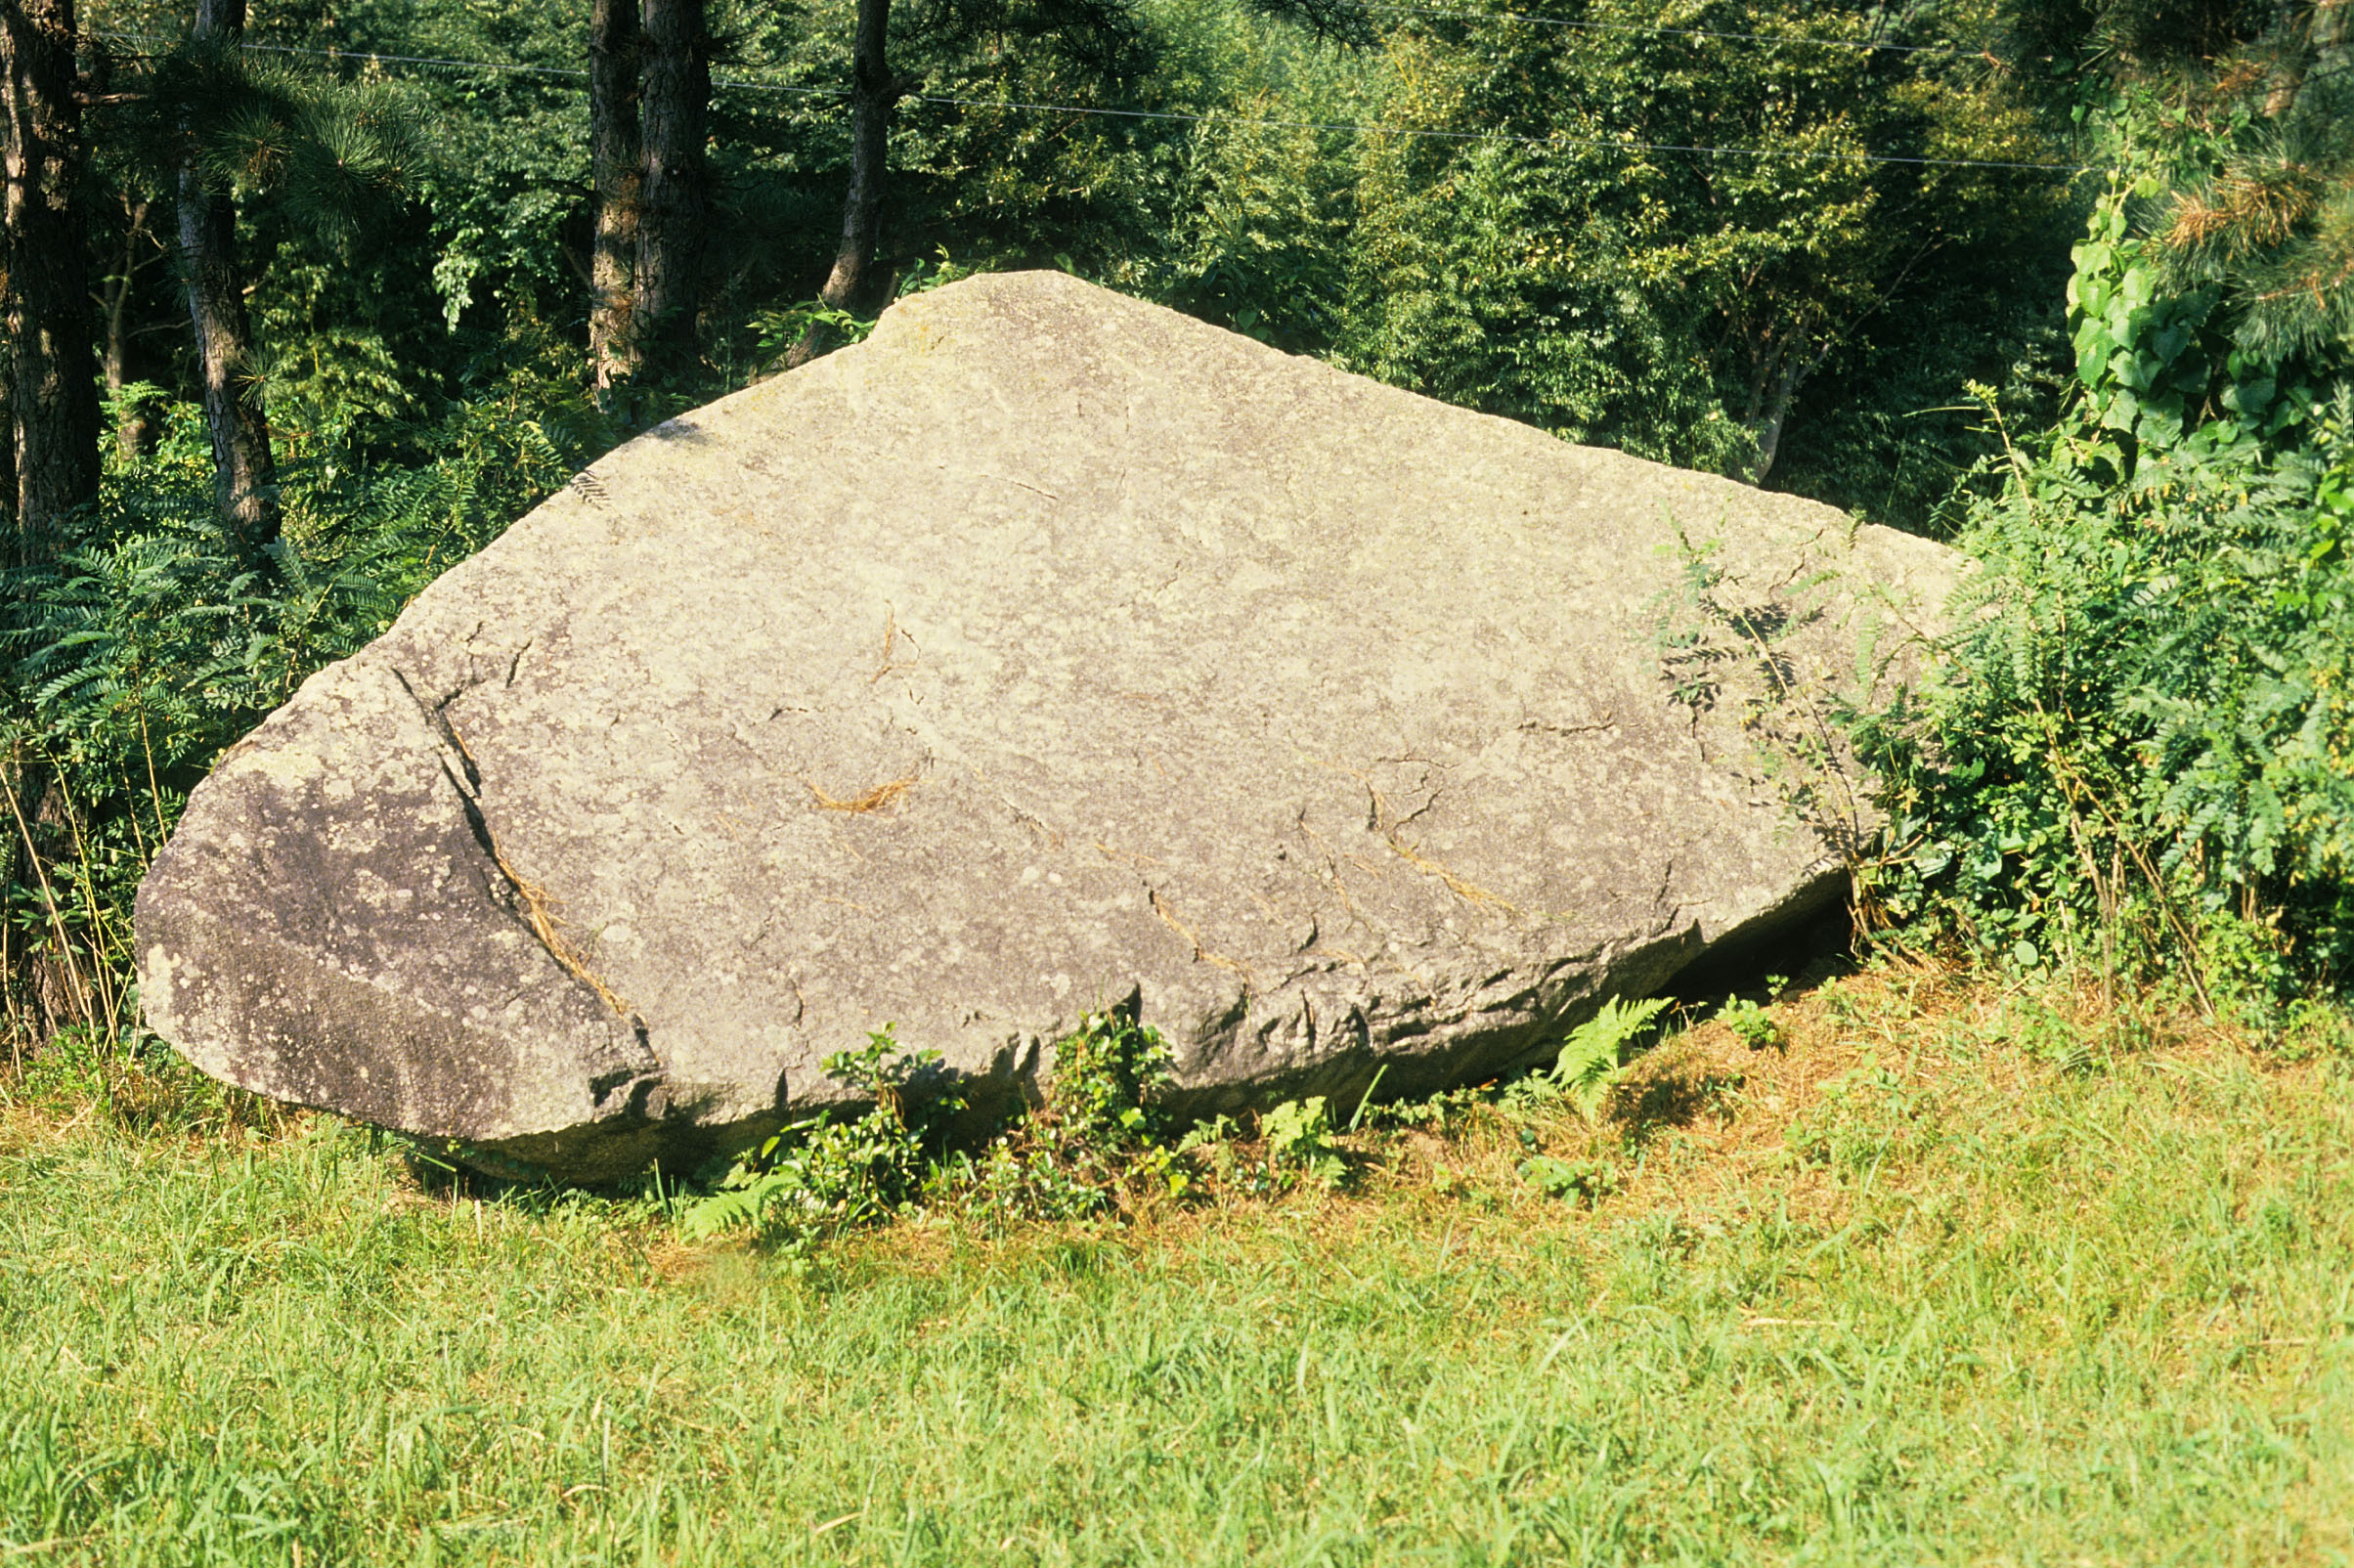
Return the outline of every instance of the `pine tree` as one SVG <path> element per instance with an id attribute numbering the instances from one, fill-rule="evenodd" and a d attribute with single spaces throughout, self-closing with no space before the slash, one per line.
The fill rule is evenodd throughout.
<path id="1" fill-rule="evenodd" d="M 894 76 L 887 60 L 891 0 L 858 0 L 852 56 L 851 84 L 850 168 L 841 241 L 820 297 L 824 304 L 836 310 L 870 312 L 881 305 L 873 270 L 879 235 L 890 121 L 894 105 L 913 85 Z"/>
<path id="2" fill-rule="evenodd" d="M 2158 231 L 2178 286 L 2209 285 L 2221 291 L 2240 347 L 2270 362 L 2354 358 L 2354 0 L 2305 0 L 2282 8 L 2271 24 L 2216 65 L 2189 96 L 2184 111 L 2214 149 L 2182 167 Z"/>
<path id="3" fill-rule="evenodd" d="M 227 183 L 205 164 L 201 122 L 193 111 L 184 126 L 185 149 L 177 172 L 179 259 L 188 301 L 201 399 L 213 456 L 218 507 L 248 552 L 257 555 L 279 537 L 280 521 L 274 457 L 238 255 L 236 203 Z M 246 9 L 244 0 L 198 0 L 191 39 L 192 57 L 216 75 L 238 78 Z"/>
<path id="4" fill-rule="evenodd" d="M 16 554 L 33 559 L 55 544 L 71 513 L 95 500 L 98 491 L 100 416 L 90 298 L 86 215 L 81 204 L 81 175 L 86 158 L 76 76 L 77 32 L 73 0 L 0 0 L 0 70 L 6 75 L 5 203 L 11 434 L 15 478 Z"/>
<path id="5" fill-rule="evenodd" d="M 125 271 L 146 200 L 167 201 L 176 218 L 170 233 L 213 464 L 217 507 L 245 556 L 262 560 L 279 538 L 280 516 L 275 452 L 266 397 L 265 354 L 245 300 L 257 281 L 241 253 L 250 228 L 240 209 L 263 202 L 283 218 L 347 249 L 372 213 L 408 195 L 417 158 L 414 129 L 379 88 L 340 83 L 258 60 L 245 49 L 246 0 L 198 0 L 191 32 L 180 45 L 142 62 L 142 71 L 115 95 L 103 130 L 126 195 Z"/>
<path id="6" fill-rule="evenodd" d="M 2020 78 L 2061 83 L 2063 101 L 2105 93 L 2148 174 L 2143 217 L 2168 266 L 2165 286 L 2177 292 L 2208 291 L 2217 303 L 2211 324 L 2226 328 L 2241 351 L 2277 365 L 2294 359 L 2340 374 L 2354 352 L 2354 0 L 2015 0 L 2007 19 L 2023 63 L 2052 63 Z"/>
<path id="7" fill-rule="evenodd" d="M 638 368 L 639 354 L 632 330 L 633 289 L 644 171 L 639 117 L 639 72 L 642 35 L 638 0 L 591 0 L 588 72 L 591 174 L 594 204 L 590 269 L 589 342 L 591 380 L 601 393 L 629 380 Z"/>
<path id="8" fill-rule="evenodd" d="M 661 376 L 688 370 L 696 361 L 696 319 L 710 207 L 705 154 L 711 87 L 704 0 L 644 0 L 640 100 L 643 169 L 637 235 L 632 331 L 648 369 Z"/>

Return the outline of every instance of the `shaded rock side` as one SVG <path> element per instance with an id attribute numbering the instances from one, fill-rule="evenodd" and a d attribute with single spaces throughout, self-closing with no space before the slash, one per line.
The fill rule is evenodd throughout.
<path id="1" fill-rule="evenodd" d="M 983 1100 L 1033 1091 L 1055 1041 L 1088 1010 L 1129 1001 L 1170 1039 L 1194 1109 L 1240 1107 L 1305 1092 L 1417 1091 L 1496 1073 L 1544 1054 L 1606 994 L 1651 992 L 1717 942 L 1754 937 L 1837 896 L 1839 860 L 1764 774 L 1759 741 L 1945 595 L 1951 553 L 1803 501 L 1587 448 L 1384 387 L 1054 274 L 980 277 L 900 303 L 868 342 L 669 422 L 614 453 L 419 597 L 381 639 L 313 677 L 199 787 L 137 903 L 143 996 L 154 1028 L 226 1081 L 589 1181 L 710 1157 L 850 1093 L 820 1064 L 891 1023 L 904 1047 L 936 1049 Z M 1705 553 L 1729 619 L 1673 609 L 1691 546 Z M 1662 606 L 1699 634 L 1663 662 Z"/>

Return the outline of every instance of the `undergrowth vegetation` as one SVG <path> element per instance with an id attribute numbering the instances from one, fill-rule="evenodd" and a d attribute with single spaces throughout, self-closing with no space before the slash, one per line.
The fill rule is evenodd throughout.
<path id="1" fill-rule="evenodd" d="M 1891 686 L 1886 649 L 1869 648 L 1843 691 L 1786 680 L 1777 640 L 1816 614 L 1811 580 L 1766 589 L 1730 579 L 1708 542 L 1685 542 L 1682 584 L 1660 602 L 1662 676 L 1674 700 L 1702 708 L 1722 699 L 1737 665 L 1756 676 L 1745 722 L 1794 809 L 1849 859 L 1860 922 L 1873 941 L 2031 975 L 2096 974 L 2103 987 L 2177 989 L 2201 1011 L 2284 1017 L 2341 993 L 2354 970 L 2354 717 L 2344 679 L 2354 661 L 2354 384 L 2344 274 L 2314 289 L 2307 322 L 2289 322 L 2280 297 L 2206 265 L 2184 236 L 2254 219 L 2216 216 L 2218 184 L 2246 197 L 2278 159 L 2281 126 L 2252 126 L 2221 90 L 2204 114 L 2171 115 L 2140 99 L 2114 108 L 2120 171 L 2094 206 L 2067 291 L 2073 365 L 2056 420 L 2016 430 L 1994 386 L 1971 386 L 2000 449 L 1985 464 L 1983 487 L 1957 490 L 1961 585 L 1933 627 L 1895 618 L 1916 673 Z M 2293 204 L 2249 248 L 2306 255 Z M 2354 103 L 2333 86 L 2311 110 Z"/>
<path id="2" fill-rule="evenodd" d="M 1054 1067 L 1043 1100 L 978 1137 L 960 1125 L 970 1108 L 940 1075 L 937 1053 L 901 1050 L 892 1026 L 873 1032 L 865 1049 L 829 1058 L 825 1071 L 858 1095 L 865 1108 L 851 1115 L 828 1110 L 785 1127 L 725 1170 L 653 1189 L 690 1241 L 740 1236 L 773 1255 L 806 1259 L 847 1233 L 887 1221 L 941 1216 L 993 1231 L 1027 1224 L 1131 1217 L 1159 1203 L 1194 1201 L 1225 1195 L 1263 1198 L 1304 1189 L 1344 1190 L 1362 1167 L 1349 1143 L 1360 1132 L 1405 1126 L 1441 1126 L 1468 1108 L 1491 1104 L 1548 1113 L 1565 1107 L 1595 1126 L 1670 1002 L 1610 998 L 1561 1042 L 1550 1066 L 1508 1081 L 1412 1102 L 1378 1102 L 1379 1071 L 1340 1120 L 1323 1094 L 1284 1101 L 1247 1119 L 1221 1114 L 1179 1127 L 1164 1103 L 1175 1082 L 1169 1050 L 1156 1031 L 1120 1010 L 1090 1015 L 1053 1049 Z M 1781 1038 L 1747 1022 L 1763 1010 L 1755 1000 L 1735 998 L 1719 1014 L 1753 1050 Z M 1538 1185 L 1590 1184 L 1548 1154 L 1533 1153 L 1522 1173 Z"/>
<path id="3" fill-rule="evenodd" d="M 937 1053 L 900 1051 L 892 1026 L 871 1034 L 867 1048 L 829 1059 L 826 1071 L 861 1096 L 867 1109 L 850 1117 L 829 1111 L 791 1124 L 700 1191 L 693 1183 L 676 1188 L 670 1201 L 689 1239 L 741 1234 L 771 1251 L 799 1256 L 852 1228 L 884 1220 L 942 1212 L 990 1227 L 1124 1214 L 1142 1203 L 1199 1196 L 1212 1183 L 1252 1192 L 1285 1191 L 1304 1181 L 1338 1187 L 1349 1175 L 1321 1096 L 1277 1105 L 1257 1119 L 1259 1155 L 1246 1169 L 1238 1157 L 1240 1127 L 1226 1115 L 1184 1128 L 1174 1126 L 1163 1100 L 1175 1083 L 1168 1048 L 1156 1031 L 1123 1012 L 1090 1014 L 1054 1048 L 1054 1067 L 1044 1099 L 980 1139 L 956 1134 L 968 1102 L 937 1081 Z"/>
<path id="4" fill-rule="evenodd" d="M 217 510 L 203 426 L 188 404 L 163 408 L 154 454 L 110 468 L 101 507 L 50 554 L 8 571 L 9 611 L 1 626 L 0 747 L 9 758 L 6 828 L 18 843 L 37 845 L 39 874 L 19 876 L 0 929 L 11 1036 L 20 1050 L 57 1029 L 135 1031 L 139 1019 L 130 960 L 130 896 L 195 786 L 218 758 L 319 668 L 375 637 L 423 586 L 478 549 L 612 442 L 615 432 L 549 358 L 545 340 L 494 380 L 403 432 L 427 458 L 403 464 L 356 448 L 353 431 L 315 430 L 303 457 L 283 466 L 283 534 L 259 561 L 240 548 Z"/>
<path id="5" fill-rule="evenodd" d="M 2080 394 L 2057 428 L 2006 444 L 1999 493 L 1976 506 L 1958 542 L 1976 565 L 1955 603 L 1936 673 L 1892 706 L 1859 716 L 1853 726 L 1894 819 L 1869 893 L 1884 914 L 1949 933 L 1986 956 L 2031 970 L 2080 962 L 2138 981 L 2171 969 L 2205 1005 L 2284 1006 L 2339 987 L 2354 961 L 2354 719 L 2343 681 L 2354 661 L 2354 391 L 2342 362 L 2256 352 L 2235 335 L 2220 287 L 2167 287 L 2164 249 L 2132 215 L 2181 201 L 2175 183 L 2148 172 L 2110 190 L 2081 244 L 2070 292 Z"/>
<path id="6" fill-rule="evenodd" d="M 1052 1091 L 1044 1105 L 984 1141 L 979 1152 L 953 1146 L 953 1128 L 969 1108 L 963 1097 L 937 1083 L 938 1054 L 900 1051 L 892 1025 L 873 1033 L 866 1048 L 828 1059 L 826 1072 L 865 1098 L 869 1109 L 850 1118 L 824 1111 L 778 1131 L 679 1211 L 684 1231 L 690 1238 L 741 1231 L 773 1247 L 800 1250 L 851 1227 L 928 1208 L 959 1207 L 995 1221 L 1071 1219 L 1113 1209 L 1121 1194 L 1141 1183 L 1183 1194 L 1192 1180 L 1168 1143 L 1156 1094 L 1172 1081 L 1166 1046 L 1155 1031 L 1120 1013 L 1088 1015 L 1075 1032 L 1057 1044 Z"/>

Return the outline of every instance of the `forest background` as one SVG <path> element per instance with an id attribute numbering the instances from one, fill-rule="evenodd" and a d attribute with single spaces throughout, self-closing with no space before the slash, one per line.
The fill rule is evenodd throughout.
<path id="1" fill-rule="evenodd" d="M 1960 545 L 1980 560 L 1935 676 L 1895 703 L 1841 716 L 1884 782 L 1887 833 L 1856 851 L 1861 913 L 1881 936 L 2032 971 L 2097 965 L 2104 980 L 2177 986 L 2200 1009 L 2292 1010 L 2337 993 L 2354 959 L 2354 703 L 2344 679 L 2354 648 L 2354 80 L 2346 0 L 1935 0 L 1900 6 L 1583 0 L 1521 13 L 1477 0 L 870 0 L 265 4 L 0 0 L 8 77 L 7 591 L 0 646 L 7 1021 L 19 1054 L 65 1036 L 145 1050 L 129 955 L 130 895 L 196 781 L 311 671 L 374 636 L 415 591 L 636 429 L 860 334 L 890 298 L 978 269 L 1051 265 L 1383 380 L 1585 441 L 1804 495 Z"/>

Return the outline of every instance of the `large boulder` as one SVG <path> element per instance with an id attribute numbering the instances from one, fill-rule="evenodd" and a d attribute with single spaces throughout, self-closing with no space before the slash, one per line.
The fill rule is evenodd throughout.
<path id="1" fill-rule="evenodd" d="M 1810 820 L 1760 755 L 1785 719 L 1802 775 L 1825 679 L 1947 588 L 1949 552 L 1801 501 L 1592 449 L 1388 388 L 1055 274 L 978 277 L 894 306 L 869 341 L 665 424 L 617 451 L 420 596 L 382 638 L 311 678 L 200 785 L 137 900 L 142 994 L 152 1024 L 201 1068 L 231 1083 L 585 1181 L 707 1158 L 852 1092 L 820 1065 L 890 1023 L 984 1099 L 1029 1091 L 1082 1013 L 1128 1003 L 1172 1042 L 1184 1091 L 1199 1111 L 1365 1085 L 1385 1064 L 1384 1093 L 1479 1079 L 1541 1056 L 1606 995 L 1653 992 L 1712 949 L 1802 919 L 1840 885 L 1820 779 Z"/>

